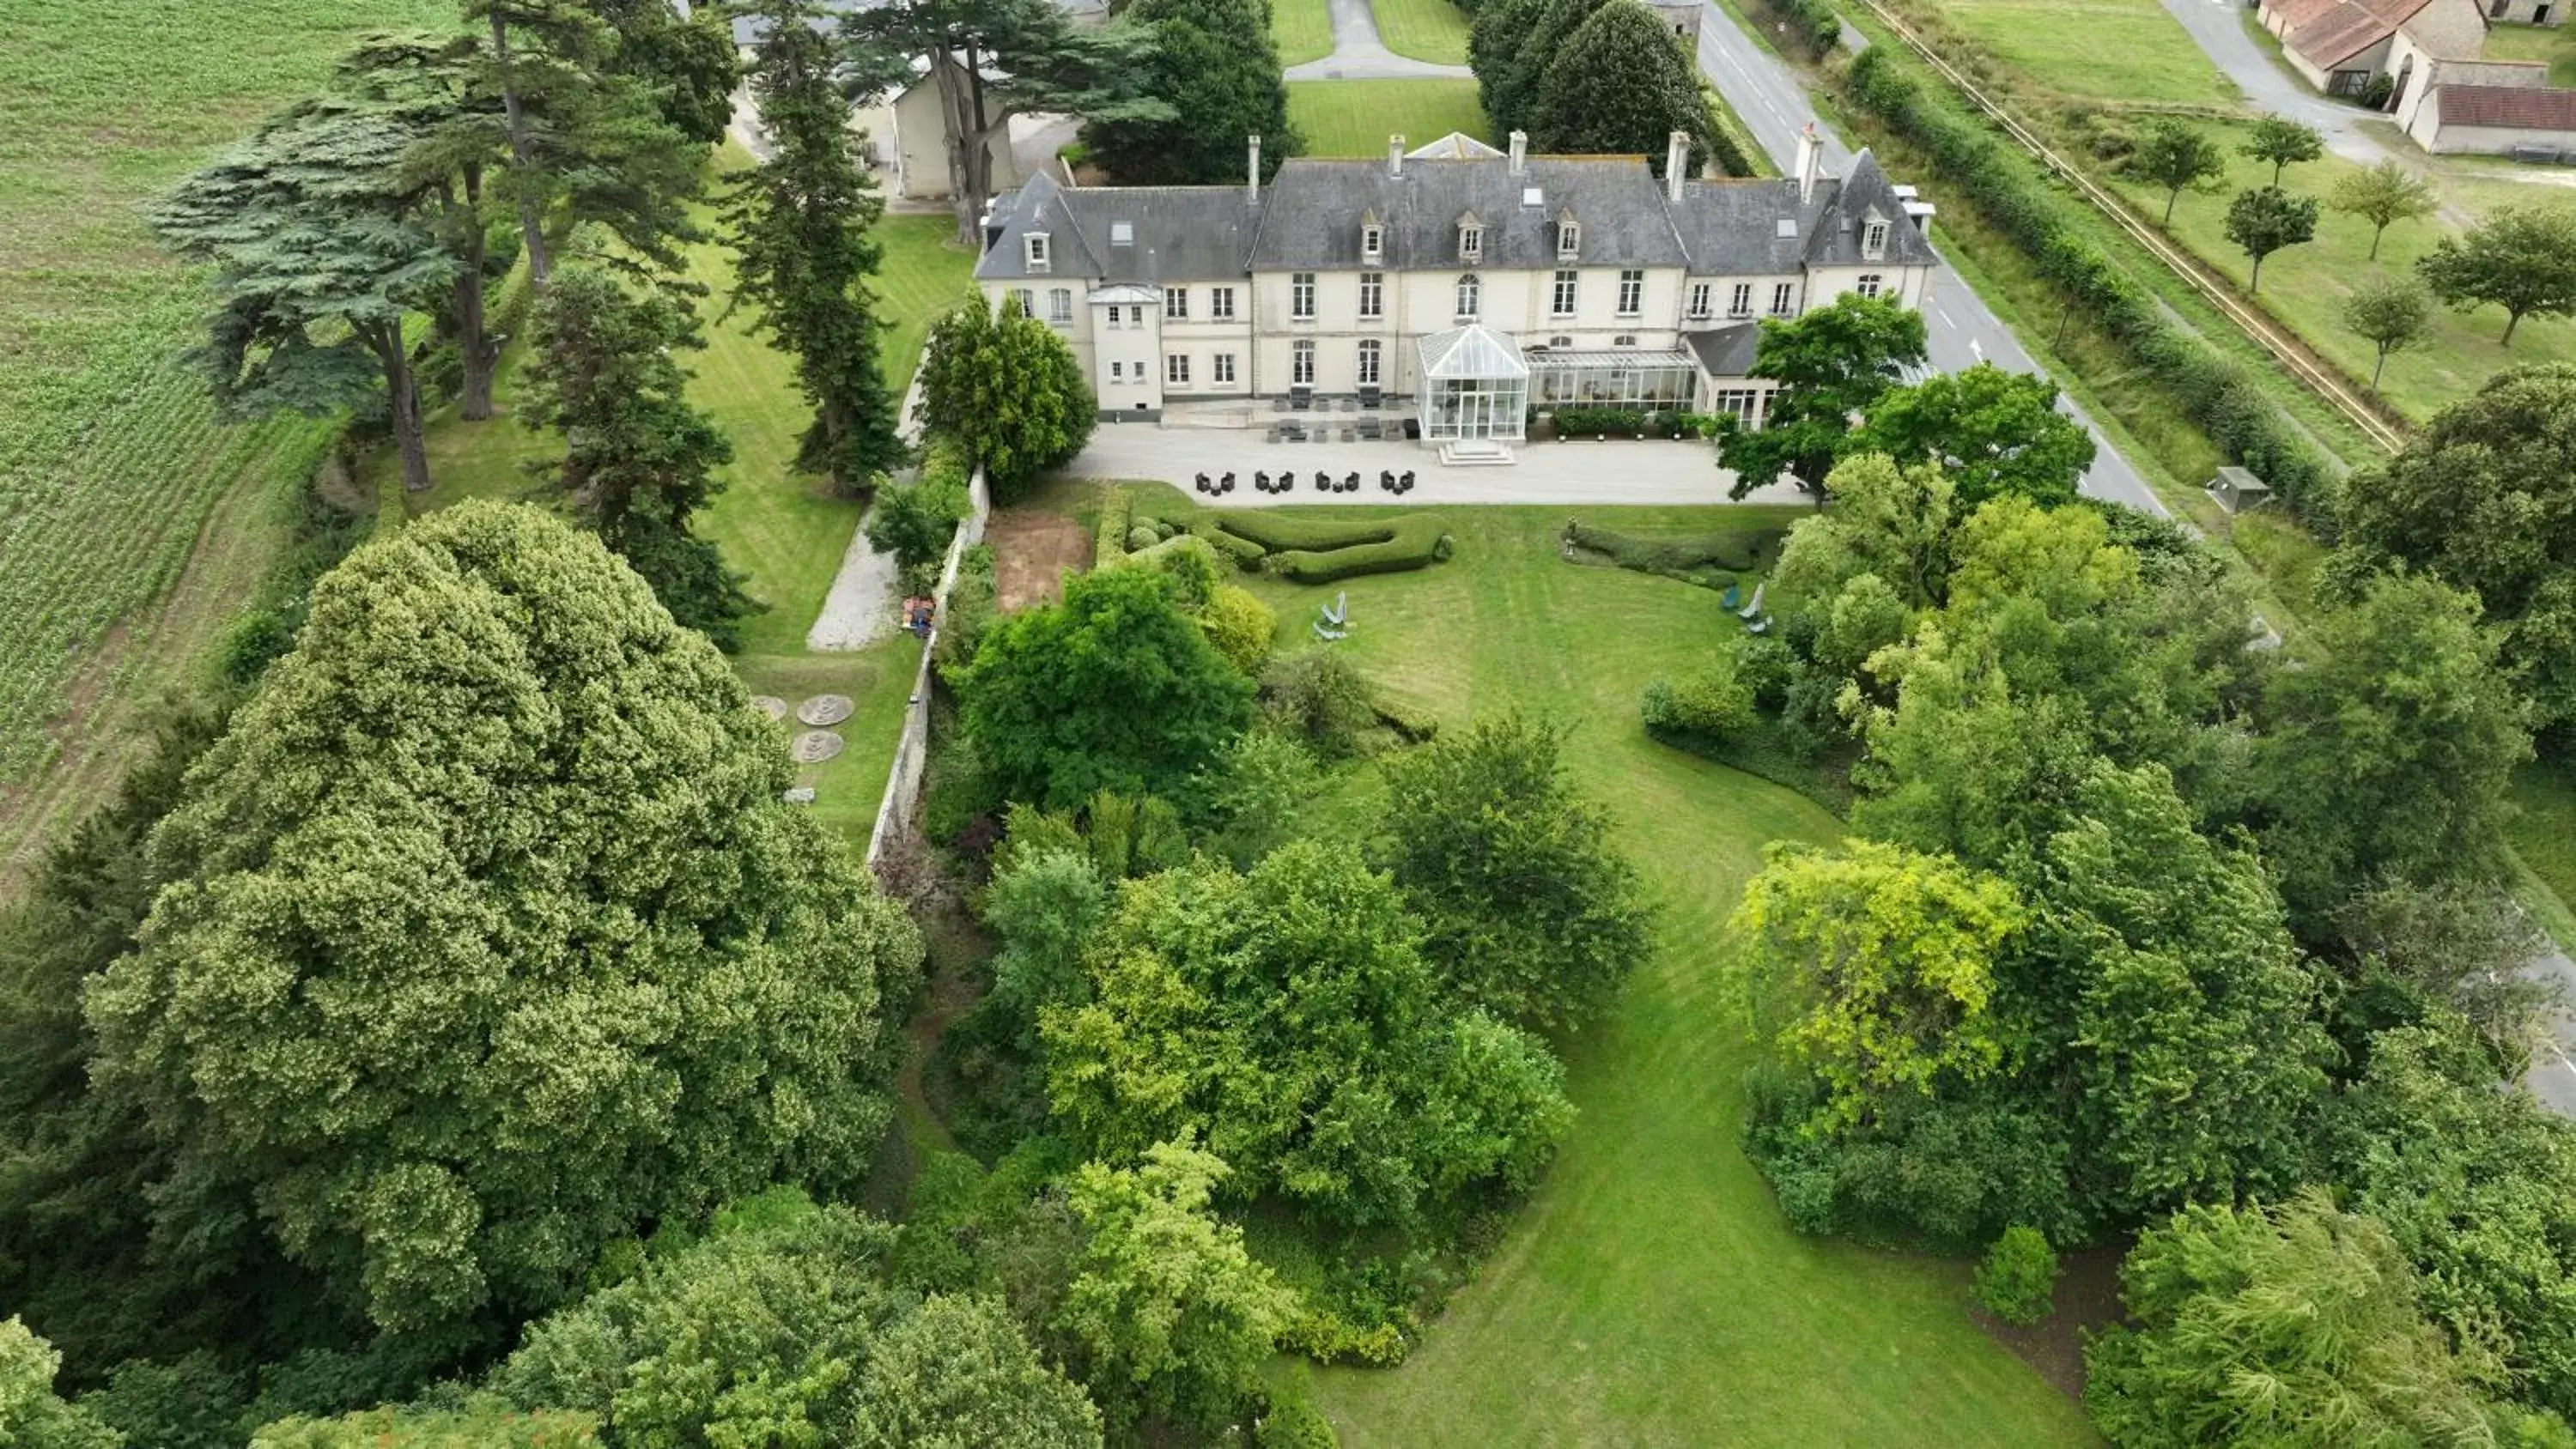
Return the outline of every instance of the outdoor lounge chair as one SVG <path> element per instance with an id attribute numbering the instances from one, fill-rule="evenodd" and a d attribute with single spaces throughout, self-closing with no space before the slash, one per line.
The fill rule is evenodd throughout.
<path id="1" fill-rule="evenodd" d="M 1737 611 L 1738 617 L 1750 621 L 1761 615 L 1765 589 L 1768 581 L 1758 583 L 1750 602 Z"/>
<path id="2" fill-rule="evenodd" d="M 1724 592 L 1721 599 L 1721 609 L 1732 611 L 1738 607 L 1741 595 L 1740 590 L 1740 584 L 1730 583 Z"/>
<path id="3" fill-rule="evenodd" d="M 1337 628 L 1347 625 L 1347 590 L 1337 591 L 1337 596 L 1333 605 L 1321 611 L 1323 622 Z"/>
<path id="4" fill-rule="evenodd" d="M 1335 642 L 1347 637 L 1347 630 L 1328 629 L 1320 620 L 1313 625 L 1313 631 L 1318 638 L 1326 642 Z"/>

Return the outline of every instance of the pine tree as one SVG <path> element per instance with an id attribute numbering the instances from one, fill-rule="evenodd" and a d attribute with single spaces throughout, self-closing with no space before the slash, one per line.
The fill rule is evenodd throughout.
<path id="1" fill-rule="evenodd" d="M 459 265 L 428 218 L 437 190 L 408 163 L 436 126 L 437 113 L 406 103 L 334 92 L 301 104 L 264 124 L 253 138 L 186 180 L 155 209 L 150 220 L 166 245 L 187 261 L 210 266 L 221 305 L 211 320 L 211 341 L 203 351 L 220 403 L 249 414 L 289 409 L 319 415 L 370 402 L 382 391 L 407 490 L 429 487 L 421 403 L 404 333 L 407 318 L 430 307 L 453 283 Z"/>
<path id="2" fill-rule="evenodd" d="M 753 13 L 767 25 L 752 62 L 751 85 L 775 152 L 765 164 L 736 176 L 723 211 L 737 259 L 737 301 L 754 307 L 758 326 L 796 357 L 799 388 L 815 409 L 815 420 L 800 440 L 796 467 L 828 476 L 841 491 L 857 493 L 871 477 L 899 465 L 904 451 L 896 433 L 898 403 L 881 374 L 881 322 L 869 284 L 882 252 L 869 233 L 884 209 L 875 185 L 858 164 L 848 105 L 836 84 L 837 48 L 815 25 L 824 13 L 816 0 L 762 0 Z"/>
<path id="3" fill-rule="evenodd" d="M 519 417 L 530 427 L 557 427 L 567 438 L 567 453 L 548 470 L 583 518 L 648 582 L 679 624 L 698 629 L 728 651 L 738 645 L 740 619 L 756 607 L 722 563 L 714 544 L 689 534 L 690 518 L 722 488 L 711 473 L 734 456 L 728 440 L 684 396 L 688 376 L 674 354 L 704 345 L 697 323 L 684 298 L 663 287 L 631 292 L 598 268 L 569 267 L 557 273 L 537 319 L 535 354 L 526 371 Z"/>

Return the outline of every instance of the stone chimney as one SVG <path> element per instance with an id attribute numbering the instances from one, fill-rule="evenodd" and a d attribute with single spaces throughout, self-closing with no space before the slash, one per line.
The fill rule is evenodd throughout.
<path id="1" fill-rule="evenodd" d="M 1390 135 L 1388 150 L 1388 175 L 1393 178 L 1401 178 L 1405 147 L 1405 137 L 1400 133 Z"/>
<path id="2" fill-rule="evenodd" d="M 1509 135 L 1509 174 L 1516 176 L 1523 174 L 1526 168 L 1528 139 L 1525 131 L 1513 130 Z"/>
<path id="3" fill-rule="evenodd" d="M 1811 200 L 1813 187 L 1817 178 L 1821 151 L 1821 143 L 1812 121 L 1802 128 L 1797 138 L 1794 177 L 1798 184 L 1802 204 Z"/>
<path id="4" fill-rule="evenodd" d="M 1669 132 L 1666 161 L 1665 186 L 1668 201 L 1677 204 L 1681 199 L 1688 168 L 1691 145 L 1690 135 L 1681 129 Z"/>
<path id="5" fill-rule="evenodd" d="M 1261 138 L 1257 133 L 1248 136 L 1248 160 L 1247 201 L 1249 205 L 1257 206 L 1261 198 Z"/>

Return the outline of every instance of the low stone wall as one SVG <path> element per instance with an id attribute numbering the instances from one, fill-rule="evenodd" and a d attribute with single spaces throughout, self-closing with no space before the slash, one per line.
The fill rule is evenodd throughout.
<path id="1" fill-rule="evenodd" d="M 890 840 L 911 823 L 918 809 L 927 756 L 932 659 L 965 551 L 982 540 L 990 512 L 989 486 L 980 466 L 969 480 L 970 510 L 951 541 L 935 593 L 932 629 L 925 643 L 905 710 L 902 732 L 866 854 L 866 864 L 873 870 Z"/>

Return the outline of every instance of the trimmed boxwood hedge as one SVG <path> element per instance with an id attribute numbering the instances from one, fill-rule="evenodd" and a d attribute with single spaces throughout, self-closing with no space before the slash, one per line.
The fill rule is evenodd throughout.
<path id="1" fill-rule="evenodd" d="M 1106 567 L 1126 557 L 1131 521 L 1132 498 L 1126 490 L 1113 488 L 1104 491 L 1095 532 L 1094 568 Z"/>
<path id="2" fill-rule="evenodd" d="M 1934 169 L 2066 294 L 2069 303 L 2122 343 L 2226 457 L 2266 481 L 2321 533 L 2330 533 L 2338 470 L 2281 407 L 2259 389 L 2253 369 L 2168 320 L 2154 296 L 2075 230 L 2065 201 L 1982 123 L 1933 98 L 1886 48 L 1873 46 L 1854 59 L 1845 76 L 1846 97 L 1928 153 Z"/>
<path id="3" fill-rule="evenodd" d="M 1190 533 L 1209 542 L 1224 556 L 1230 558 L 1241 570 L 1254 571 L 1260 567 L 1269 550 L 1259 543 L 1225 530 L 1212 520 L 1199 520 L 1190 525 Z"/>
<path id="4" fill-rule="evenodd" d="M 1339 519 L 1288 512 L 1250 511 L 1224 514 L 1216 519 L 1216 527 L 1252 541 L 1272 551 L 1295 550 L 1326 551 L 1391 541 L 1406 519 L 1366 520 Z"/>

